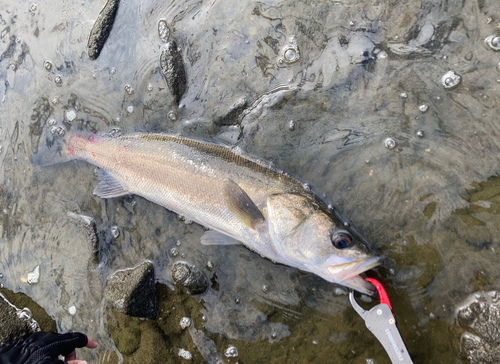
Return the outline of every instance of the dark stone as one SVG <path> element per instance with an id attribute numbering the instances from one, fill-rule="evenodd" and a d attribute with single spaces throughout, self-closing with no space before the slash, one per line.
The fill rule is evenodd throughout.
<path id="1" fill-rule="evenodd" d="M 175 263 L 172 269 L 172 279 L 180 286 L 185 289 L 188 293 L 193 294 L 199 294 L 203 293 L 207 290 L 208 286 L 208 280 L 201 270 L 191 263 L 181 261 Z"/>
<path id="2" fill-rule="evenodd" d="M 98 58 L 103 47 L 111 31 L 118 9 L 119 4 L 119 0 L 108 0 L 106 4 L 99 14 L 96 20 L 90 34 L 87 46 L 88 48 L 88 54 L 90 59 L 94 60 Z"/>
<path id="3" fill-rule="evenodd" d="M 215 123 L 219 126 L 238 125 L 241 124 L 240 116 L 245 109 L 246 109 L 248 105 L 248 101 L 246 97 L 241 97 L 232 104 L 225 115 L 219 118 Z"/>
<path id="4" fill-rule="evenodd" d="M 107 302 L 111 304 L 118 311 L 130 316 L 152 319 L 158 317 L 157 302 L 155 291 L 154 268 L 153 263 L 149 261 L 145 261 L 136 267 L 122 270 L 116 272 L 111 276 L 105 289 L 104 296 Z"/>
<path id="5" fill-rule="evenodd" d="M 161 72 L 166 81 L 170 91 L 175 99 L 176 104 L 179 104 L 179 102 L 187 88 L 187 77 L 181 52 L 179 51 L 175 41 L 170 41 L 164 46 L 160 57 L 160 66 Z"/>

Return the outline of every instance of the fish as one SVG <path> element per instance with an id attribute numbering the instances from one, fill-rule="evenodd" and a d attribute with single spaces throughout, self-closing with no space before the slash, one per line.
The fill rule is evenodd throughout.
<path id="1" fill-rule="evenodd" d="M 132 194 L 143 197 L 209 229 L 201 238 L 201 243 L 207 245 L 220 245 L 241 244 L 275 263 L 279 263 L 312 273 L 326 280 L 369 295 L 375 295 L 374 286 L 359 275 L 380 264 L 380 258 L 366 251 L 341 224 L 328 206 L 309 185 L 303 183 L 297 178 L 256 158 L 219 143 L 197 140 L 170 133 L 133 133 L 116 136 L 96 133 L 72 131 L 63 138 L 48 139 L 30 159 L 35 166 L 47 166 L 74 160 L 82 160 L 97 166 L 99 182 L 93 193 L 102 198 L 112 198 Z"/>

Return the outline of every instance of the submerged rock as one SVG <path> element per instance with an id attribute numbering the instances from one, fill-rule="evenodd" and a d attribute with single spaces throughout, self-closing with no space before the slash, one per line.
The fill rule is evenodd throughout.
<path id="1" fill-rule="evenodd" d="M 191 263 L 181 261 L 175 263 L 172 269 L 172 279 L 179 285 L 185 289 L 188 293 L 193 294 L 199 294 L 203 293 L 207 290 L 208 286 L 208 280 L 201 270 Z"/>
<path id="2" fill-rule="evenodd" d="M 120 353 L 124 355 L 129 356 L 135 352 L 136 352 L 140 345 L 141 331 L 139 328 L 133 327 L 125 327 L 116 334 L 115 343 Z"/>
<path id="3" fill-rule="evenodd" d="M 133 268 L 121 270 L 116 272 L 111 276 L 105 289 L 104 296 L 107 302 L 111 304 L 115 309 L 129 316 L 140 317 L 151 319 L 158 317 L 157 302 L 155 293 L 154 270 L 153 262 L 146 261 Z"/>
<path id="4" fill-rule="evenodd" d="M 496 290 L 489 292 L 482 292 L 474 294 L 473 301 L 458 311 L 457 317 L 460 325 L 468 330 L 462 334 L 461 341 L 462 354 L 464 354 L 470 362 L 470 364 L 491 364 L 500 362 L 500 304 L 499 300 L 500 296 Z"/>
<path id="5" fill-rule="evenodd" d="M 189 328 L 189 332 L 193 341 L 193 342 L 200 353 L 208 364 L 219 364 L 224 363 L 224 359 L 222 355 L 218 351 L 217 346 L 214 341 L 207 337 L 202 330 L 197 330 L 192 324 Z"/>
<path id="6" fill-rule="evenodd" d="M 77 221 L 86 231 L 86 238 L 88 242 L 91 252 L 92 262 L 99 265 L 99 242 L 97 224 L 94 218 L 82 214 L 78 214 L 68 211 L 67 216 Z"/>

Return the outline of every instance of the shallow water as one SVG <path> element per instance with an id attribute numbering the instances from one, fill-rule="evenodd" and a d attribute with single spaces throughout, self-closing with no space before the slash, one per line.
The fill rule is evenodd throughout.
<path id="1" fill-rule="evenodd" d="M 82 330 L 100 342 L 98 354 L 86 352 L 81 356 L 95 362 L 131 362 L 185 361 L 177 356 L 179 347 L 190 351 L 198 363 L 210 348 L 228 363 L 313 362 L 389 363 L 384 352 L 349 305 L 346 291 L 309 274 L 270 262 L 240 246 L 200 246 L 203 227 L 183 222 L 174 214 L 137 196 L 103 200 L 91 194 L 97 180 L 92 166 L 79 161 L 42 169 L 31 166 L 29 156 L 37 150 L 44 134 L 76 127 L 101 131 L 140 129 L 150 131 L 175 130 L 191 137 L 215 136 L 301 177 L 327 196 L 388 259 L 376 274 L 389 290 L 400 330 L 416 363 L 447 363 L 468 362 L 460 351 L 461 328 L 455 322 L 455 312 L 473 291 L 498 289 L 499 219 L 498 215 L 500 126 L 499 116 L 500 54 L 483 41 L 498 31 L 500 8 L 495 1 L 407 1 L 296 1 L 240 2 L 237 8 L 229 1 L 121 2 L 112 31 L 97 61 L 91 61 L 87 54 L 87 40 L 98 13 L 104 5 L 103 1 L 5 2 L 0 11 L 0 203 L 1 209 L 0 282 L 8 289 L 28 295 L 46 310 L 61 331 Z M 154 262 L 160 297 L 160 319 L 145 321 L 126 317 L 108 309 L 102 299 L 106 278 L 118 269 L 136 266 L 147 258 Z M 161 73 L 159 60 L 164 41 L 158 34 L 158 21 L 167 20 L 182 55 L 187 75 L 187 88 L 178 106 Z M 174 290 L 168 271 L 177 259 L 188 259 L 217 282 L 203 295 L 193 297 Z M 87 234 L 77 215 L 91 216 L 96 222 L 102 259 L 98 266 L 93 262 Z M 120 331 L 141 338 L 135 352 L 118 338 Z M 181 330 L 178 324 L 183 316 L 192 317 L 195 331 Z M 27 284 L 28 273 L 39 265 L 39 283 Z M 230 344 L 237 346 L 239 357 L 227 358 L 223 354 Z M 441 79 L 449 70 L 460 76 L 459 84 L 450 88 L 454 80 Z M 113 227 L 119 228 L 118 238 L 112 235 Z M 391 137 L 393 149 L 385 146 Z M 175 246 L 178 256 L 169 254 Z"/>

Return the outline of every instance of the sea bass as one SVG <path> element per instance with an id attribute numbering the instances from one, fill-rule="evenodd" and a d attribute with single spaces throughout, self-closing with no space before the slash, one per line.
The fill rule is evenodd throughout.
<path id="1" fill-rule="evenodd" d="M 138 133 L 115 137 L 81 132 L 69 134 L 67 138 L 50 142 L 30 158 L 35 165 L 45 166 L 77 159 L 86 161 L 98 167 L 99 182 L 93 193 L 102 198 L 111 198 L 131 194 L 139 195 L 210 229 L 200 238 L 203 244 L 233 244 L 238 242 L 270 260 L 316 274 L 327 281 L 346 286 L 366 294 L 373 294 L 373 286 L 364 280 L 359 274 L 378 265 L 379 259 L 366 253 L 354 242 L 351 234 L 337 225 L 334 216 L 323 201 L 301 182 L 288 174 L 265 165 L 257 160 L 220 145 L 188 139 L 177 135 Z"/>

